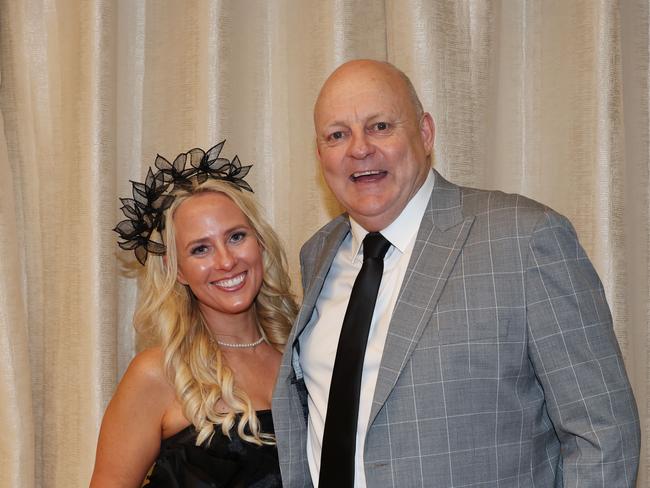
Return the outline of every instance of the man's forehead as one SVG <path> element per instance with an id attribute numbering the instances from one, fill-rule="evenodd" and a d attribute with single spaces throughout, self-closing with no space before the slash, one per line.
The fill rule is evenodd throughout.
<path id="1" fill-rule="evenodd" d="M 410 105 L 410 100 L 406 91 L 395 85 L 376 79 L 364 79 L 359 77 L 353 78 L 352 77 L 325 85 L 318 98 L 314 108 L 314 119 L 336 119 L 340 117 L 346 118 L 353 117 L 366 119 L 375 116 L 392 114 L 396 116 L 407 110 Z"/>

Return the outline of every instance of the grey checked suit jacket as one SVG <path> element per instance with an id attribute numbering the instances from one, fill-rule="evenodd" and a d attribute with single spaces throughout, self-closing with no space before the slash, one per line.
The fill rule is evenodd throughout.
<path id="1" fill-rule="evenodd" d="M 390 324 L 373 400 L 364 456 L 368 487 L 626 487 L 635 485 L 640 443 L 639 420 L 600 281 L 567 220 L 551 210 L 521 196 L 458 187 L 437 176 Z M 309 319 L 336 251 L 349 229 L 347 216 L 339 216 L 316 233 L 301 250 L 304 302 L 286 348 L 273 400 L 273 414 L 283 480 L 287 487 L 311 486 L 306 456 L 306 392 L 300 367 L 296 340 Z"/>

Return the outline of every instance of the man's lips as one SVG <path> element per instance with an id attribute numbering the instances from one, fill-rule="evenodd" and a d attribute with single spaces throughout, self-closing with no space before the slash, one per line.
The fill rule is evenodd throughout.
<path id="1" fill-rule="evenodd" d="M 367 170 L 363 171 L 359 171 L 354 173 L 349 178 L 354 182 L 374 181 L 378 179 L 383 178 L 388 172 L 381 170 Z"/>

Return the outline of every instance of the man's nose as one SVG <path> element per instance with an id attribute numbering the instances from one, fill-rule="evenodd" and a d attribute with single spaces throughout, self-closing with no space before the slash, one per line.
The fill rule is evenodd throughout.
<path id="1" fill-rule="evenodd" d="M 364 130 L 352 133 L 348 150 L 348 155 L 356 159 L 364 159 L 374 151 L 373 146 L 369 140 L 367 135 Z"/>

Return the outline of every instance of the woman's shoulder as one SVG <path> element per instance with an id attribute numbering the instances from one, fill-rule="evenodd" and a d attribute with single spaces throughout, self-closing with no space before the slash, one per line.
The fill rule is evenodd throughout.
<path id="1" fill-rule="evenodd" d="M 156 346 L 145 349 L 137 353 L 131 361 L 129 368 L 134 368 L 141 372 L 157 373 L 163 371 L 163 353 L 160 347 Z"/>
<path id="2" fill-rule="evenodd" d="M 139 352 L 132 360 L 125 373 L 122 381 L 135 386 L 139 385 L 150 391 L 153 389 L 157 390 L 161 393 L 169 393 L 173 394 L 173 390 L 165 373 L 163 362 L 164 356 L 160 347 L 152 347 Z"/>
<path id="3" fill-rule="evenodd" d="M 163 369 L 162 354 L 158 348 L 140 352 L 134 357 L 119 383 L 116 391 L 107 408 L 102 424 L 98 445 L 96 466 L 92 486 L 103 486 L 110 481 L 113 487 L 117 482 L 121 486 L 134 486 L 142 480 L 159 451 L 165 415 L 174 405 L 174 395 L 171 387 L 167 381 Z"/>

